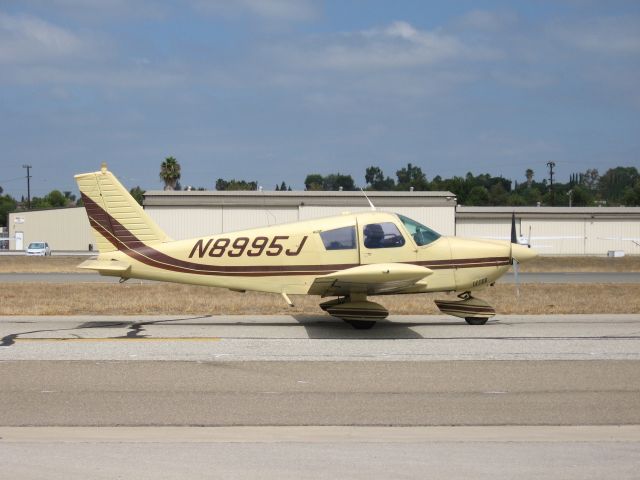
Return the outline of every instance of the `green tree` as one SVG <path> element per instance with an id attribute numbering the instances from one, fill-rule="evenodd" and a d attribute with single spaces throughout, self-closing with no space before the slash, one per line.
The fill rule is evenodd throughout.
<path id="1" fill-rule="evenodd" d="M 67 199 L 63 193 L 58 190 L 52 190 L 49 194 L 45 196 L 45 200 L 51 207 L 55 208 L 59 208 L 67 206 Z"/>
<path id="2" fill-rule="evenodd" d="M 385 177 L 383 171 L 379 167 L 375 166 L 371 166 L 366 169 L 365 176 L 365 182 L 369 185 L 368 189 L 372 190 L 381 191 L 389 191 L 395 189 L 395 181 L 389 177 Z"/>
<path id="3" fill-rule="evenodd" d="M 308 174 L 304 181 L 305 185 L 305 189 L 309 191 L 319 191 L 324 189 L 324 179 L 322 175 L 318 174 Z"/>
<path id="4" fill-rule="evenodd" d="M 8 214 L 16 210 L 17 208 L 17 203 L 15 199 L 8 195 L 0 196 L 0 226 L 5 227 L 7 226 Z"/>
<path id="5" fill-rule="evenodd" d="M 633 188 L 636 182 L 640 179 L 640 175 L 635 167 L 619 167 L 610 169 L 600 177 L 599 184 L 599 190 L 603 199 L 610 203 L 618 204 L 622 202 L 625 193 L 628 188 Z"/>
<path id="6" fill-rule="evenodd" d="M 633 187 L 627 187 L 624 192 L 622 200 L 624 205 L 629 206 L 640 206 L 640 180 L 638 180 Z"/>
<path id="7" fill-rule="evenodd" d="M 181 178 L 181 169 L 180 165 L 177 160 L 173 157 L 168 157 L 162 162 L 159 177 L 165 183 L 164 190 L 175 190 L 179 179 Z"/>
<path id="8" fill-rule="evenodd" d="M 479 185 L 472 188 L 467 198 L 465 205 L 474 206 L 483 206 L 489 204 L 489 191 L 484 187 Z"/>
<path id="9" fill-rule="evenodd" d="M 237 179 L 226 180 L 219 178 L 216 182 L 215 186 L 216 190 L 221 191 L 254 191 L 258 189 L 258 185 L 257 181 L 235 180 Z"/>
<path id="10" fill-rule="evenodd" d="M 584 186 L 590 190 L 595 190 L 597 189 L 600 177 L 599 173 L 597 169 L 588 169 L 581 177 L 581 182 Z"/>
<path id="11" fill-rule="evenodd" d="M 68 206 L 70 206 L 75 205 L 76 201 L 76 195 L 74 194 L 70 191 L 64 191 L 63 193 L 66 200 L 67 207 Z"/>
<path id="12" fill-rule="evenodd" d="M 130 193 L 134 199 L 135 199 L 138 204 L 143 205 L 145 190 L 142 190 L 140 186 L 137 186 L 130 189 Z"/>
<path id="13" fill-rule="evenodd" d="M 527 169 L 525 173 L 525 176 L 527 180 L 527 188 L 531 188 L 532 182 L 533 182 L 534 172 L 532 169 Z"/>
<path id="14" fill-rule="evenodd" d="M 351 175 L 345 175 L 338 173 L 334 174 L 330 174 L 324 177 L 323 189 L 327 191 L 337 191 L 341 189 L 345 191 L 352 191 L 356 189 L 354 180 Z"/>
<path id="15" fill-rule="evenodd" d="M 590 206 L 594 204 L 594 195 L 589 189 L 582 185 L 576 185 L 571 188 L 572 193 L 571 196 L 571 200 L 572 206 L 581 207 L 586 206 Z"/>
<path id="16" fill-rule="evenodd" d="M 509 195 L 505 189 L 502 183 L 494 183 L 489 190 L 489 204 L 496 206 L 504 206 L 508 204 Z"/>
<path id="17" fill-rule="evenodd" d="M 396 190 L 410 190 L 412 186 L 413 189 L 418 191 L 429 190 L 429 187 L 426 176 L 418 166 L 414 166 L 410 163 L 406 166 L 396 172 L 397 180 Z"/>

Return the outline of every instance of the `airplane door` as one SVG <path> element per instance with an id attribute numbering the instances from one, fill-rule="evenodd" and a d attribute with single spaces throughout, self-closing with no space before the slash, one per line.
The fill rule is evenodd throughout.
<path id="1" fill-rule="evenodd" d="M 374 221 L 358 222 L 359 253 L 360 257 L 360 264 L 391 263 L 404 263 L 415 262 L 417 257 L 417 250 L 415 246 L 398 225 L 390 219 L 384 218 L 377 222 Z"/>
<path id="2" fill-rule="evenodd" d="M 23 232 L 15 232 L 15 250 L 23 250 L 24 248 L 23 238 L 24 234 Z"/>

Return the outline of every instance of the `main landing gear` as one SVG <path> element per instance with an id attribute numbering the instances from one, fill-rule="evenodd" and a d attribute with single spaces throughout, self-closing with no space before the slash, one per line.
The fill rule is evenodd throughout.
<path id="1" fill-rule="evenodd" d="M 470 325 L 485 325 L 488 319 L 495 315 L 495 309 L 485 301 L 481 299 L 473 297 L 469 291 L 467 291 L 457 296 L 462 300 L 455 301 L 435 300 L 435 303 L 442 313 L 462 318 Z"/>
<path id="2" fill-rule="evenodd" d="M 389 313 L 385 307 L 377 303 L 367 300 L 365 295 L 352 294 L 352 295 L 339 298 L 320 304 L 322 309 L 333 316 L 341 319 L 356 329 L 362 330 L 370 329 L 375 325 L 376 321 L 386 319 Z M 462 318 L 470 325 L 483 325 L 487 323 L 488 319 L 495 315 L 495 309 L 485 301 L 474 297 L 468 291 L 458 295 L 459 301 L 434 300 L 436 304 L 442 313 Z"/>
<path id="3" fill-rule="evenodd" d="M 332 300 L 321 304 L 320 307 L 325 311 L 331 315 L 341 319 L 356 329 L 363 330 L 370 329 L 375 325 L 377 320 L 382 320 L 386 318 L 389 313 L 387 309 L 380 304 L 367 300 L 365 295 L 353 295 Z"/>

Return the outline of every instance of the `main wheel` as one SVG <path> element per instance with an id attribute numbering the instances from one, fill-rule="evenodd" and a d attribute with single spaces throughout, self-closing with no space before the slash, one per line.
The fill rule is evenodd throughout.
<path id="1" fill-rule="evenodd" d="M 360 330 L 364 330 L 371 329 L 376 323 L 376 321 L 362 320 L 343 320 L 354 328 Z"/>
<path id="2" fill-rule="evenodd" d="M 483 325 L 487 323 L 488 319 L 489 318 L 475 317 L 466 317 L 465 320 L 469 325 Z"/>

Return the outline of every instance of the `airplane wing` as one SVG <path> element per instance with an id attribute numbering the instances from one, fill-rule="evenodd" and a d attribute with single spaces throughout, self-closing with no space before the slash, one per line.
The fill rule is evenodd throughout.
<path id="1" fill-rule="evenodd" d="M 337 296 L 348 295 L 352 293 L 361 293 L 369 295 L 384 293 L 390 293 L 416 284 L 434 272 L 428 268 L 410 264 L 394 263 L 383 263 L 379 264 L 362 265 L 318 277 L 314 281 L 307 294 L 326 296 Z"/>

